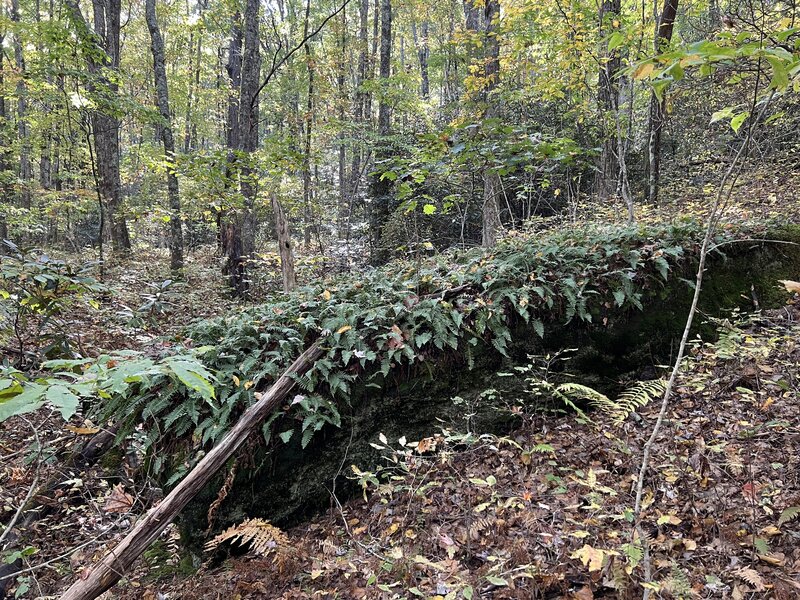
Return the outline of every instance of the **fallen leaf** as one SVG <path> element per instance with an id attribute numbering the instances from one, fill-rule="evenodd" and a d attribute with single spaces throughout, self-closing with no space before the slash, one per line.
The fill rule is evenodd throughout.
<path id="1" fill-rule="evenodd" d="M 800 282 L 789 280 L 779 280 L 779 283 L 783 284 L 786 289 L 789 293 L 800 293 Z"/>
<path id="2" fill-rule="evenodd" d="M 110 494 L 107 498 L 104 505 L 103 510 L 108 513 L 125 513 L 129 512 L 133 505 L 134 499 L 131 495 L 126 493 L 122 484 L 121 483 L 114 486 Z"/>
<path id="3" fill-rule="evenodd" d="M 70 425 L 66 425 L 65 428 L 67 430 L 78 435 L 92 435 L 100 431 L 100 428 L 96 427 L 81 427 Z"/>

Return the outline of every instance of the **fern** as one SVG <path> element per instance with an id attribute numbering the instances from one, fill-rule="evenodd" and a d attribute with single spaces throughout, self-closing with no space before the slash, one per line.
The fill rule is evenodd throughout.
<path id="1" fill-rule="evenodd" d="M 781 514 L 778 521 L 778 525 L 779 527 L 799 517 L 800 517 L 800 506 L 792 506 L 785 509 Z"/>
<path id="2" fill-rule="evenodd" d="M 639 408 L 646 406 L 653 399 L 663 396 L 665 389 L 665 383 L 662 379 L 652 380 L 640 381 L 620 394 L 616 402 L 621 416 L 620 421 L 625 420 L 628 416 Z"/>
<path id="3" fill-rule="evenodd" d="M 215 552 L 223 542 L 237 543 L 242 546 L 249 544 L 252 551 L 261 556 L 266 557 L 272 554 L 276 560 L 281 557 L 292 556 L 296 553 L 296 548 L 291 544 L 287 535 L 280 529 L 274 526 L 264 519 L 247 519 L 241 523 L 229 528 L 206 543 L 205 552 Z"/>
<path id="4" fill-rule="evenodd" d="M 590 387 L 580 384 L 571 382 L 562 384 L 556 387 L 555 390 L 562 401 L 567 397 L 587 400 L 594 409 L 613 418 L 619 424 L 638 408 L 646 405 L 650 400 L 663 394 L 665 388 L 663 380 L 650 380 L 638 382 L 621 394 L 617 400 L 612 400 L 605 395 Z"/>

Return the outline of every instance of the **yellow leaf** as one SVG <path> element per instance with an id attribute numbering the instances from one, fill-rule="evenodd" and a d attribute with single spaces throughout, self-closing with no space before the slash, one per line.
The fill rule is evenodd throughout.
<path id="1" fill-rule="evenodd" d="M 349 325 L 346 325 L 341 327 L 335 332 L 338 334 L 340 334 L 350 330 L 353 328 Z"/>
<path id="2" fill-rule="evenodd" d="M 326 289 L 322 294 L 322 297 L 327 301 L 329 301 L 331 298 L 331 293 L 330 291 Z"/>
<path id="3" fill-rule="evenodd" d="M 660 525 L 667 524 L 674 525 L 678 525 L 683 521 L 675 515 L 669 514 L 667 515 L 663 515 L 658 518 L 657 523 Z"/>
<path id="4" fill-rule="evenodd" d="M 65 428 L 69 431 L 78 435 L 89 435 L 94 434 L 100 431 L 100 429 L 96 427 L 79 427 L 72 425 L 66 425 Z"/>
<path id="5" fill-rule="evenodd" d="M 238 387 L 240 386 L 240 380 L 238 376 L 234 375 L 232 375 L 232 378 L 237 388 Z"/>
<path id="6" fill-rule="evenodd" d="M 580 559 L 584 566 L 588 566 L 590 572 L 598 571 L 602 569 L 605 554 L 604 550 L 596 549 L 586 543 L 581 549 L 575 551 L 570 557 Z"/>
<path id="7" fill-rule="evenodd" d="M 643 79 L 647 77 L 652 74 L 655 68 L 655 64 L 647 62 L 641 65 L 636 69 L 633 75 L 634 79 Z"/>

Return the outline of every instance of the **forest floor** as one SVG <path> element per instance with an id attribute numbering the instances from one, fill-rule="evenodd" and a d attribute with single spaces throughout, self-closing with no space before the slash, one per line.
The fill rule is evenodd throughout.
<path id="1" fill-rule="evenodd" d="M 596 413 L 588 423 L 573 415 L 521 414 L 521 427 L 507 437 L 479 436 L 470 439 L 452 432 L 438 432 L 419 442 L 383 443 L 395 479 L 369 486 L 364 499 L 332 499 L 330 511 L 290 531 L 260 528 L 270 541 L 266 557 L 243 556 L 205 564 L 197 574 L 178 542 L 177 528 L 171 526 L 108 598 L 427 598 L 640 597 L 643 561 L 630 521 L 634 480 L 643 446 L 659 411 L 654 403 L 619 425 Z M 800 314 L 800 310 L 791 306 L 729 330 L 718 346 L 695 346 L 653 453 L 652 468 L 645 495 L 643 529 L 650 542 L 653 577 L 664 597 L 800 598 Z M 64 481 L 52 497 L 40 499 L 53 512 L 33 525 L 35 545 L 24 558 L 25 571 L 17 586 L 30 588 L 25 597 L 51 596 L 80 574 L 158 498 L 148 484 L 131 470 L 109 474 L 108 464 L 68 472 L 52 457 L 80 446 L 96 429 L 95 424 L 74 422 L 66 428 L 58 416 L 41 411 L 0 424 L 0 503 L 5 523 L 31 490 L 56 476 Z M 144 249 L 129 261 L 109 264 L 107 282 L 112 291 L 97 310 L 75 305 L 66 326 L 77 333 L 86 356 L 124 348 L 159 353 L 175 343 L 168 338 L 192 320 L 223 313 L 233 305 L 218 274 L 219 261 L 209 249 L 193 253 L 187 264 L 186 281 L 162 294 L 156 286 L 169 277 L 164 251 Z M 749 177 L 740 187 L 733 218 L 768 217 L 800 197 L 800 178 L 776 172 Z M 642 220 L 675 219 L 687 214 L 665 207 L 643 211 Z M 133 327 L 129 321 L 155 294 L 162 304 Z M 687 198 L 699 198 L 692 215 L 702 214 L 701 191 L 679 190 Z"/>
<path id="2" fill-rule="evenodd" d="M 239 556 L 190 576 L 153 580 L 151 565 L 142 560 L 118 598 L 544 598 L 640 597 L 643 560 L 631 523 L 635 479 L 643 446 L 658 415 L 659 403 L 653 403 L 621 424 L 593 412 L 591 424 L 573 415 L 527 415 L 521 428 L 506 437 L 478 436 L 471 441 L 444 431 L 418 442 L 374 440 L 386 448 L 389 479 L 369 485 L 364 497 L 341 504 L 334 497 L 330 511 L 288 532 L 261 526 L 266 556 Z M 717 345 L 695 345 L 653 450 L 652 468 L 645 487 L 642 528 L 649 541 L 653 577 L 663 597 L 798 598 L 800 591 L 800 309 L 790 306 L 767 313 L 748 325 L 727 328 Z"/>

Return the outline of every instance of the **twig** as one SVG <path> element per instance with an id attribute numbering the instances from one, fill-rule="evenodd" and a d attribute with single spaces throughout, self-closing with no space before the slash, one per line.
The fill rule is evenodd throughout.
<path id="1" fill-rule="evenodd" d="M 674 385 L 681 368 L 689 335 L 697 309 L 703 281 L 706 261 L 717 225 L 732 194 L 735 181 L 735 172 L 749 147 L 755 125 L 760 122 L 774 95 L 774 90 L 766 99 L 758 116 L 748 130 L 744 140 L 733 160 L 724 175 L 710 212 L 700 253 L 693 298 L 674 364 L 662 398 L 659 414 L 650 436 L 644 446 L 637 482 L 634 512 L 635 531 L 644 547 L 644 555 L 643 564 L 646 583 L 652 580 L 652 568 L 650 560 L 649 549 L 641 527 L 641 510 L 644 481 L 649 465 L 650 454 L 664 421 Z M 643 600 L 648 600 L 651 590 L 645 587 L 643 595 Z M 730 186 L 727 185 L 733 176 L 734 180 Z"/>
<path id="2" fill-rule="evenodd" d="M 251 107 L 254 106 L 260 94 L 269 83 L 274 75 L 289 58 L 302 48 L 323 29 L 328 22 L 346 8 L 351 0 L 345 0 L 341 6 L 332 13 L 328 15 L 314 31 L 304 36 L 302 40 L 282 57 L 278 61 L 274 55 L 271 67 L 264 80 L 256 91 L 251 100 Z"/>

